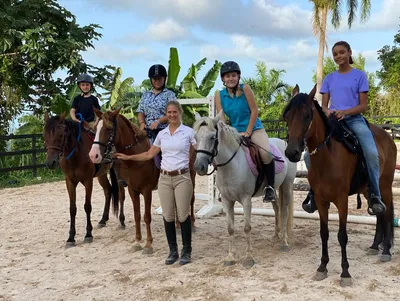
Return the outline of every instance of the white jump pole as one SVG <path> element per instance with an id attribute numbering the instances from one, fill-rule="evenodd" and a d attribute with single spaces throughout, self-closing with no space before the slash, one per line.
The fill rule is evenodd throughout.
<path id="1" fill-rule="evenodd" d="M 218 196 L 218 192 L 215 183 L 215 173 L 207 177 L 208 183 L 208 189 L 207 194 L 203 194 L 195 193 L 195 199 L 208 201 L 206 205 L 201 208 L 196 214 L 196 218 L 208 218 L 222 213 L 222 205 L 217 203 Z M 215 109 L 214 98 L 215 97 L 211 96 L 206 98 L 200 99 L 177 99 L 182 105 L 205 104 L 209 105 L 209 117 L 215 117 Z M 162 212 L 161 206 L 154 211 L 161 216 Z M 209 168 L 209 172 L 213 169 Z"/>
<path id="2" fill-rule="evenodd" d="M 348 215 L 347 221 L 350 223 L 362 224 L 375 225 L 376 223 L 376 216 L 368 216 Z M 310 214 L 306 212 L 298 211 L 294 211 L 294 216 L 295 218 L 319 220 L 319 213 L 314 213 Z M 252 215 L 275 216 L 274 209 L 268 209 L 252 208 Z M 328 218 L 330 222 L 331 221 L 339 221 L 339 214 L 329 214 Z M 243 208 L 234 208 L 234 214 L 243 214 Z M 394 226 L 399 228 L 399 218 L 394 218 Z"/>

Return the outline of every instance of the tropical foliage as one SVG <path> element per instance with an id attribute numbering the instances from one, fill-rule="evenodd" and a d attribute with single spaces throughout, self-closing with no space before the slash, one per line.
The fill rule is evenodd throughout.
<path id="1" fill-rule="evenodd" d="M 323 77 L 323 65 L 325 48 L 327 48 L 327 25 L 328 15 L 331 14 L 331 23 L 335 29 L 339 28 L 342 15 L 341 16 L 342 7 L 346 2 L 347 12 L 347 22 L 349 29 L 354 22 L 359 4 L 360 2 L 361 22 L 365 22 L 369 16 L 371 8 L 371 0 L 348 0 L 344 1 L 340 0 L 310 0 L 313 4 L 313 14 L 312 18 L 313 32 L 319 42 L 319 46 L 317 62 L 317 74 L 316 78 L 317 88 L 317 96 L 319 97 L 319 92 Z"/>

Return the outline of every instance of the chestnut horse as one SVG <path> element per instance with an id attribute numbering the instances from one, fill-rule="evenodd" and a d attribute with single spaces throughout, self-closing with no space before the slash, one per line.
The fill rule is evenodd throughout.
<path id="1" fill-rule="evenodd" d="M 120 109 L 103 113 L 95 108 L 96 115 L 100 118 L 97 127 L 95 140 L 90 153 L 91 162 L 99 163 L 110 159 L 111 153 L 115 151 L 131 155 L 146 152 L 151 146 L 146 134 L 122 115 L 119 114 Z M 121 178 L 123 178 L 128 185 L 128 190 L 132 200 L 134 213 L 136 235 L 133 249 L 137 251 L 142 249 L 140 242 L 142 238 L 141 230 L 140 193 L 144 198 L 144 221 L 146 225 L 147 235 L 146 242 L 143 251 L 144 255 L 153 253 L 152 245 L 153 239 L 150 226 L 151 222 L 151 213 L 152 191 L 157 189 L 158 182 L 160 171 L 156 166 L 153 160 L 141 162 L 131 161 L 115 160 L 114 164 L 118 166 L 116 170 Z M 191 159 L 189 165 L 193 186 L 194 182 L 195 172 L 193 168 L 193 164 L 195 157 L 195 151 L 191 150 L 190 155 Z M 191 215 L 192 225 L 194 225 L 194 194 L 193 192 L 191 203 Z M 118 202 L 113 201 L 114 212 L 118 213 Z M 123 206 L 121 202 L 121 210 L 123 210 Z"/>
<path id="2" fill-rule="evenodd" d="M 362 183 L 355 191 L 350 189 L 353 175 L 355 174 L 358 156 L 350 152 L 344 145 L 331 136 L 333 129 L 332 124 L 336 127 L 338 123 L 334 115 L 328 120 L 321 107 L 314 99 L 316 87 L 308 94 L 299 93 L 299 87 L 296 85 L 292 92 L 292 98 L 285 109 L 283 116 L 288 126 L 288 144 L 285 155 L 293 162 L 298 162 L 306 144 L 310 152 L 311 165 L 308 174 L 309 183 L 314 192 L 316 205 L 319 213 L 320 221 L 320 234 L 322 242 L 322 252 L 321 263 L 317 270 L 316 279 L 321 280 L 327 278 L 327 271 L 326 267 L 329 261 L 328 250 L 328 240 L 329 236 L 328 223 L 328 210 L 330 202 L 334 203 L 338 210 L 339 216 L 339 227 L 338 238 L 341 248 L 342 261 L 341 285 L 352 285 L 351 276 L 348 270 L 349 266 L 346 248 L 348 237 L 346 228 L 348 212 L 348 194 L 359 192 L 367 196 L 367 183 Z M 380 261 L 390 261 L 391 257 L 390 249 L 393 243 L 394 231 L 393 219 L 394 215 L 392 184 L 394 177 L 397 151 L 394 142 L 386 131 L 374 125 L 370 125 L 379 152 L 380 170 L 380 178 L 379 183 L 382 200 L 385 204 L 387 209 L 384 214 L 377 216 L 376 230 L 373 243 L 368 254 L 378 254 L 378 245 L 383 244 L 383 249 Z"/>
<path id="3" fill-rule="evenodd" d="M 110 198 L 118 202 L 118 186 L 114 172 L 110 167 L 111 163 L 102 165 L 99 169 L 91 162 L 88 155 L 92 142 L 83 126 L 71 120 L 65 119 L 65 113 L 60 116 L 49 117 L 47 113 L 45 113 L 44 139 L 46 151 L 46 158 L 45 163 L 48 168 L 54 169 L 60 166 L 64 174 L 70 202 L 70 227 L 69 236 L 66 242 L 67 246 L 74 246 L 76 230 L 75 227 L 75 219 L 77 211 L 76 202 L 76 188 L 79 182 L 85 186 L 85 203 L 84 208 L 87 217 L 86 234 L 83 242 L 93 242 L 91 217 L 90 217 L 92 209 L 91 200 L 93 185 L 93 178 L 97 177 L 100 184 L 104 188 L 105 202 L 104 212 L 98 226 L 104 226 L 109 218 Z M 108 182 L 107 173 L 110 170 L 112 185 Z M 120 196 L 124 198 L 124 191 L 121 187 Z"/>

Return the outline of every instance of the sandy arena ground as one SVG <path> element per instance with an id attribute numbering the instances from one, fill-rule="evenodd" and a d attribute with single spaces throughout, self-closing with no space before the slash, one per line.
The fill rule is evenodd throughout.
<path id="1" fill-rule="evenodd" d="M 83 207 L 84 191 L 82 186 L 78 186 L 77 247 L 65 248 L 69 225 L 69 204 L 64 181 L 13 189 L 1 189 L 0 240 L 0 300 L 159 300 L 356 300 L 399 300 L 400 286 L 400 258 L 397 245 L 392 250 L 394 255 L 391 262 L 381 263 L 376 256 L 366 256 L 366 250 L 373 240 L 374 226 L 348 224 L 349 243 L 347 248 L 353 283 L 352 287 L 341 288 L 340 283 L 340 248 L 337 238 L 338 222 L 330 222 L 330 258 L 328 278 L 320 282 L 312 280 L 320 260 L 321 253 L 318 220 L 294 219 L 294 235 L 290 242 L 291 250 L 286 253 L 280 253 L 278 244 L 273 243 L 274 217 L 252 216 L 252 234 L 255 266 L 247 270 L 239 263 L 232 267 L 223 267 L 223 260 L 227 256 L 228 236 L 224 214 L 210 219 L 196 220 L 198 230 L 193 236 L 193 262 L 185 266 L 165 266 L 164 261 L 168 251 L 161 216 L 154 213 L 152 225 L 154 255 L 144 255 L 140 252 L 133 252 L 134 228 L 132 208 L 129 196 L 125 204 L 128 227 L 124 230 L 117 229 L 118 221 L 113 215 L 105 228 L 93 230 L 94 240 L 91 244 L 83 244 L 86 220 Z M 96 179 L 94 188 L 92 221 L 95 226 L 100 219 L 103 208 L 103 195 Z M 244 257 L 245 242 L 242 216 L 235 216 L 238 259 Z M 206 193 L 206 178 L 197 177 L 197 193 Z M 306 193 L 296 192 L 295 210 L 299 210 Z M 255 199 L 254 208 L 273 208 L 269 205 Z M 153 192 L 153 212 L 159 205 L 158 193 Z M 351 213 L 366 215 L 365 202 L 361 210 L 352 209 Z M 399 216 L 400 196 L 395 199 L 396 216 Z M 206 202 L 197 200 L 196 208 L 200 209 Z M 355 201 L 352 197 L 351 207 L 355 209 Z M 178 232 L 179 246 L 181 241 Z M 400 235 L 397 230 L 396 239 Z"/>

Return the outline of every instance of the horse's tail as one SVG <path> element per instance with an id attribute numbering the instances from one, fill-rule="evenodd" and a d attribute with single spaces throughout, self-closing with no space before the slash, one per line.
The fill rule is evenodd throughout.
<path id="1" fill-rule="evenodd" d="M 119 187 L 115 171 L 114 172 L 114 168 L 110 168 L 110 174 L 112 190 L 112 199 L 113 211 L 116 217 L 117 215 L 118 217 L 119 207 Z"/>

